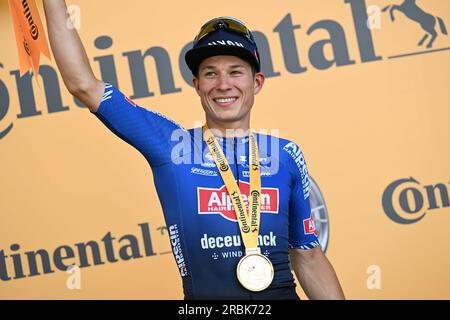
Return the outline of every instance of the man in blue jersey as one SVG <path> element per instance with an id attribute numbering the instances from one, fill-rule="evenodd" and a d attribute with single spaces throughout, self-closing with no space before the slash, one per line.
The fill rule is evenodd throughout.
<path id="1" fill-rule="evenodd" d="M 181 275 L 186 299 L 298 299 L 290 263 L 303 289 L 310 299 L 343 299 L 344 295 L 332 266 L 321 250 L 317 237 L 309 202 L 309 178 L 303 154 L 296 144 L 285 139 L 254 133 L 250 128 L 250 116 L 255 96 L 264 86 L 264 76 L 260 70 L 260 60 L 256 44 L 251 33 L 242 22 L 232 18 L 221 17 L 209 21 L 202 27 L 186 57 L 186 61 L 193 74 L 193 84 L 200 98 L 206 119 L 204 126 L 187 130 L 160 114 L 138 106 L 116 88 L 95 78 L 91 69 L 83 46 L 75 30 L 66 27 L 67 14 L 64 0 L 44 0 L 51 47 L 60 71 L 68 90 L 81 101 L 116 135 L 136 148 L 149 162 L 169 233 L 173 254 Z"/>

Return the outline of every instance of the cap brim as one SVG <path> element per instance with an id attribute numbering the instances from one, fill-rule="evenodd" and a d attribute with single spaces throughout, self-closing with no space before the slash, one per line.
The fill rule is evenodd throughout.
<path id="1" fill-rule="evenodd" d="M 187 52 L 185 56 L 185 60 L 188 66 L 193 73 L 194 74 L 198 73 L 198 69 L 202 61 L 209 57 L 221 55 L 226 55 L 237 56 L 246 61 L 250 63 L 256 68 L 257 72 L 261 71 L 260 70 L 256 57 L 251 54 L 251 52 L 244 48 L 237 46 L 205 46 L 191 49 Z"/>

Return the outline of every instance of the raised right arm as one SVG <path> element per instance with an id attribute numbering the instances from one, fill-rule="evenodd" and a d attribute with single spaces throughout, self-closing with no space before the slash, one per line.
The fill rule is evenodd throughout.
<path id="1" fill-rule="evenodd" d="M 65 84 L 70 93 L 76 97 L 87 106 L 92 113 L 98 118 L 116 135 L 140 151 L 146 158 L 152 167 L 172 162 L 172 148 L 177 142 L 171 141 L 172 133 L 176 130 L 180 130 L 189 138 L 189 133 L 172 121 L 160 114 L 139 106 L 129 99 L 118 89 L 97 79 L 94 75 L 84 48 L 80 39 L 75 29 L 66 27 L 69 20 L 65 0 L 44 0 L 44 5 L 50 42 L 55 59 Z M 187 138 L 182 141 L 189 141 Z"/>
<path id="2" fill-rule="evenodd" d="M 101 102 L 104 91 L 104 83 L 95 77 L 91 68 L 83 45 L 75 28 L 68 28 L 69 16 L 67 12 L 66 4 L 64 0 L 44 0 L 44 6 L 49 35 L 50 45 L 58 67 L 68 91 L 88 107 L 91 112 L 96 112 Z"/>

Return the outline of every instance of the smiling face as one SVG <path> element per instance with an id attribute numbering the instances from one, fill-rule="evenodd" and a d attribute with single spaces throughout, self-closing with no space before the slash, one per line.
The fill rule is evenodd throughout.
<path id="1" fill-rule="evenodd" d="M 201 100 L 202 105 L 206 115 L 206 120 L 209 127 L 221 130 L 230 129 L 238 129 L 249 130 L 250 112 L 254 102 L 254 96 L 261 90 L 264 83 L 264 75 L 261 73 L 254 73 L 250 64 L 236 56 L 214 56 L 206 59 L 200 64 L 198 76 L 193 79 L 194 86 Z"/>

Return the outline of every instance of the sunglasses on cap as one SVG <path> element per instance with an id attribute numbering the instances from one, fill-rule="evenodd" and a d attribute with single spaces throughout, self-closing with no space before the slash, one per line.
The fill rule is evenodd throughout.
<path id="1" fill-rule="evenodd" d="M 246 37 L 251 43 L 255 43 L 252 35 L 249 29 L 245 26 L 243 22 L 242 22 L 237 19 L 229 17 L 220 17 L 211 20 L 205 23 L 201 28 L 198 34 L 194 40 L 194 46 L 196 46 L 199 41 L 211 33 L 216 31 L 222 28 L 238 33 Z"/>

